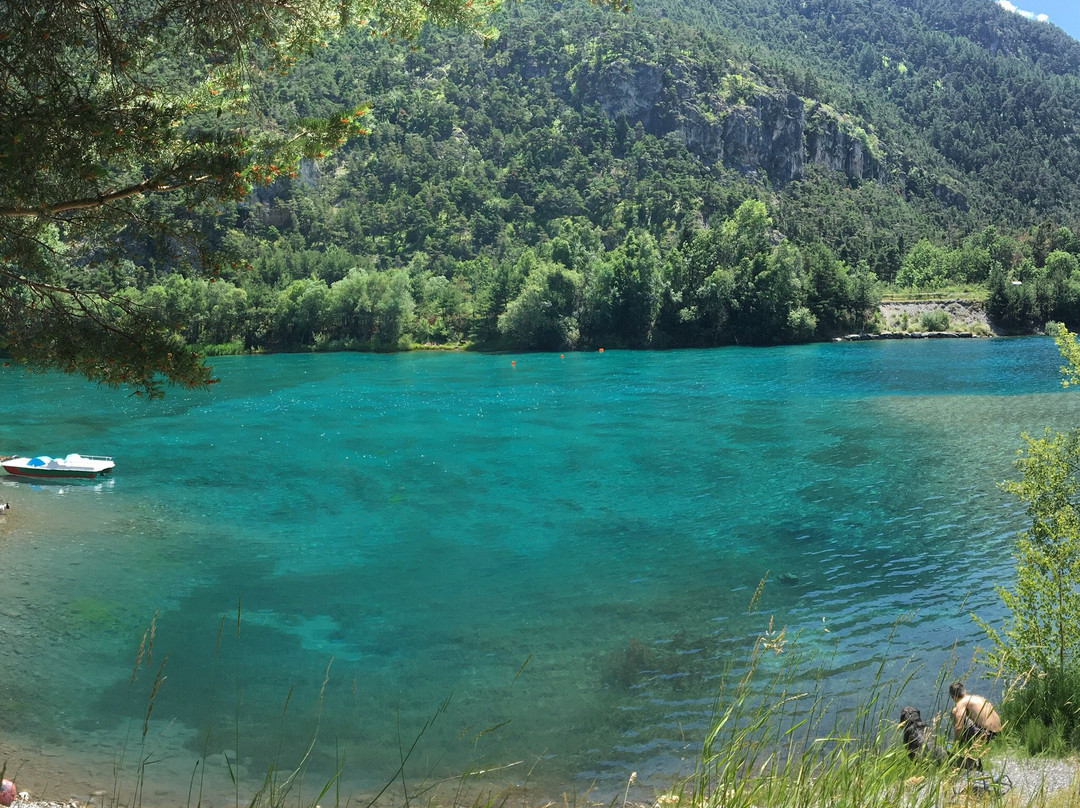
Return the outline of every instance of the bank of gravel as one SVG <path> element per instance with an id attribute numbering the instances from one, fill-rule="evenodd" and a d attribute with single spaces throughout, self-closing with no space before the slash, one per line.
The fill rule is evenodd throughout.
<path id="1" fill-rule="evenodd" d="M 1076 759 L 1006 758 L 993 764 L 992 769 L 995 775 L 1003 772 L 1010 781 L 1021 805 L 1026 805 L 1043 791 L 1048 795 L 1055 795 L 1067 792 L 1080 801 L 1080 764 Z"/>

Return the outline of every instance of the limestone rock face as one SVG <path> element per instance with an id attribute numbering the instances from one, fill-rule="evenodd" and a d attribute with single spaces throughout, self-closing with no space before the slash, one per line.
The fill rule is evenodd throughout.
<path id="1" fill-rule="evenodd" d="M 764 172 L 772 182 L 781 185 L 802 177 L 805 169 L 805 123 L 802 100 L 795 96 L 758 95 L 737 106 L 717 103 L 709 110 L 687 109 L 681 119 L 678 133 L 690 149 L 704 159 L 720 163 L 746 174 L 755 175 Z"/>
<path id="2" fill-rule="evenodd" d="M 641 122 L 647 131 L 654 132 L 658 127 L 658 122 L 654 120 L 659 100 L 664 88 L 662 71 L 659 66 L 650 64 L 630 64 L 625 58 L 605 65 L 592 89 L 593 99 L 608 117 L 614 119 L 624 116 L 630 123 Z"/>
<path id="3" fill-rule="evenodd" d="M 884 168 L 871 153 L 867 144 L 854 132 L 844 130 L 838 117 L 825 112 L 816 106 L 811 115 L 813 124 L 808 130 L 806 136 L 806 146 L 809 162 L 823 165 L 857 179 L 866 179 L 882 181 L 886 178 Z"/>
<path id="4" fill-rule="evenodd" d="M 585 102 L 595 104 L 611 119 L 624 119 L 630 128 L 640 124 L 644 131 L 656 136 L 677 136 L 689 149 L 706 162 L 719 163 L 751 176 L 765 175 L 774 185 L 781 186 L 804 177 L 807 164 L 819 164 L 858 180 L 884 180 L 887 174 L 882 161 L 871 152 L 870 138 L 863 130 L 819 104 L 809 105 L 795 93 L 758 87 L 732 98 L 724 88 L 705 86 L 701 77 L 690 74 L 680 66 L 632 62 L 622 57 L 597 68 L 591 75 L 578 76 Z"/>

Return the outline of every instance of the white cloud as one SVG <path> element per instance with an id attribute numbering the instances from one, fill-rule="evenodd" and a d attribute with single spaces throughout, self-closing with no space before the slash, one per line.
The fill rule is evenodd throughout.
<path id="1" fill-rule="evenodd" d="M 1037 14 L 1031 11 L 1021 9 L 1009 0 L 997 0 L 997 4 L 1003 9 L 1028 19 L 1040 22 L 1049 22 L 1049 16 L 1044 13 Z"/>

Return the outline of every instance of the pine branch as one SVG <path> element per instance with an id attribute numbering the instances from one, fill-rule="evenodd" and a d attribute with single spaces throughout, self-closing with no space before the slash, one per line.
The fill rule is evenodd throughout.
<path id="1" fill-rule="evenodd" d="M 183 182 L 163 183 L 156 177 L 128 187 L 97 196 L 58 202 L 30 208 L 21 206 L 0 207 L 0 217 L 21 217 L 25 218 L 55 215 L 75 210 L 83 210 L 102 207 L 120 200 L 149 193 L 165 193 L 196 185 L 211 179 L 211 175 L 200 175 Z"/>

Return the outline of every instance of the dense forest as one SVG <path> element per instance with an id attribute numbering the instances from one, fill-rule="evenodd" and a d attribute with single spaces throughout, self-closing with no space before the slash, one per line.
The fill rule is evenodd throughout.
<path id="1" fill-rule="evenodd" d="M 252 88 L 270 114 L 328 115 L 338 108 L 368 105 L 367 134 L 224 207 L 173 213 L 194 223 L 217 258 L 212 265 L 183 259 L 185 246 L 130 230 L 127 262 L 95 279 L 167 314 L 190 342 L 210 351 L 338 349 L 395 350 L 420 345 L 526 349 L 792 343 L 872 328 L 883 287 L 927 291 L 960 285 L 986 287 L 988 312 L 1002 328 L 1032 329 L 1052 319 L 1080 325 L 1080 45 L 1055 27 L 1006 13 L 990 0 L 938 3 L 916 0 L 640 0 L 625 14 L 580 3 L 509 3 L 495 16 L 496 39 L 431 29 L 410 45 L 349 33 L 294 70 Z"/>

